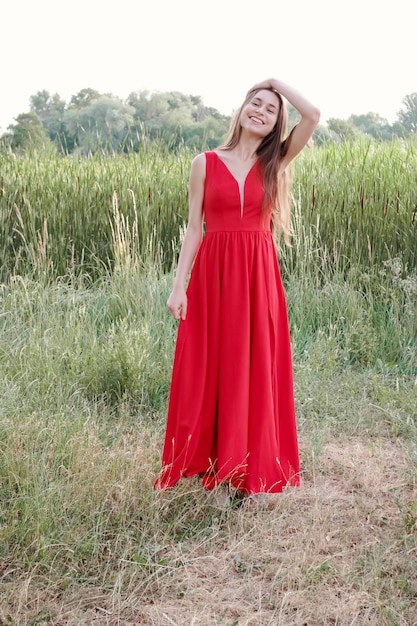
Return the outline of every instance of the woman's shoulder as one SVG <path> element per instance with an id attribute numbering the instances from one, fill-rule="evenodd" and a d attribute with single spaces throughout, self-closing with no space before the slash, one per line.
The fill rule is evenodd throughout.
<path id="1" fill-rule="evenodd" d="M 192 169 L 200 169 L 206 166 L 206 152 L 202 152 L 198 154 L 192 159 L 191 165 Z"/>
<path id="2" fill-rule="evenodd" d="M 196 155 L 191 161 L 190 176 L 191 179 L 195 179 L 200 178 L 205 179 L 207 158 L 206 156 L 207 154 L 205 151 Z"/>
<path id="3" fill-rule="evenodd" d="M 192 169 L 202 171 L 212 167 L 216 167 L 216 163 L 220 160 L 226 160 L 229 151 L 218 148 L 217 149 L 209 150 L 200 153 L 195 156 L 192 160 Z"/>
<path id="4" fill-rule="evenodd" d="M 192 168 L 199 170 L 205 169 L 210 163 L 219 156 L 217 152 L 218 151 L 211 150 L 205 151 L 198 154 L 193 158 L 192 163 Z"/>
<path id="5" fill-rule="evenodd" d="M 219 155 L 217 150 L 208 150 L 202 152 L 198 154 L 193 158 L 193 162 L 195 161 L 199 162 L 200 161 L 204 162 L 207 160 Z"/>

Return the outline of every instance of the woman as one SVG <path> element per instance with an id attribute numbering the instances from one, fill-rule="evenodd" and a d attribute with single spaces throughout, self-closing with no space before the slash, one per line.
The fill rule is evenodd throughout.
<path id="1" fill-rule="evenodd" d="M 299 485 L 299 460 L 294 403 L 291 350 L 285 296 L 278 266 L 273 231 L 289 242 L 290 235 L 288 165 L 309 141 L 320 117 L 318 109 L 296 90 L 279 80 L 268 79 L 253 86 L 233 118 L 226 144 L 216 150 L 199 154 L 192 162 L 189 183 L 189 219 L 180 254 L 172 291 L 166 304 L 176 320 L 180 320 L 176 346 L 161 472 L 155 484 L 156 489 L 170 488 L 185 476 L 200 475 L 205 488 L 209 490 L 220 485 L 230 485 L 243 497 L 280 492 L 287 485 Z M 301 119 L 286 137 L 287 114 L 283 97 L 300 112 Z M 185 285 L 192 267 L 187 290 Z"/>

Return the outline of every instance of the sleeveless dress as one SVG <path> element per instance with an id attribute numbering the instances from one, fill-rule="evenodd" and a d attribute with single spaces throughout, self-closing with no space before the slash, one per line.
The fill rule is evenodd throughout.
<path id="1" fill-rule="evenodd" d="M 155 489 L 165 489 L 173 486 L 184 476 L 200 475 L 205 489 L 211 489 L 221 483 L 228 482 L 244 493 L 280 492 L 287 485 L 299 485 L 299 460 L 294 399 L 291 349 L 286 301 L 269 222 L 262 214 L 264 194 L 260 164 L 256 162 L 246 177 L 242 198 L 238 182 L 216 152 L 206 152 L 206 175 L 203 205 L 205 233 L 193 265 L 187 290 L 187 318 L 179 323 L 174 359 L 161 471 L 154 485 Z"/>

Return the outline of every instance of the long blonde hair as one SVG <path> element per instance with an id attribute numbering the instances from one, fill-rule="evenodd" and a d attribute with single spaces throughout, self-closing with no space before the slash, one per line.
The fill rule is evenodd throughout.
<path id="1" fill-rule="evenodd" d="M 278 119 L 273 129 L 262 141 L 257 150 L 257 155 L 261 165 L 265 194 L 263 211 L 268 214 L 272 208 L 271 219 L 271 226 L 273 232 L 279 240 L 282 235 L 286 244 L 290 244 L 291 229 L 290 224 L 290 192 L 291 182 L 289 172 L 285 171 L 279 174 L 279 169 L 283 158 L 287 152 L 291 134 L 286 137 L 288 118 L 287 108 L 281 95 L 273 89 L 267 89 L 277 96 L 279 103 Z M 240 124 L 240 118 L 243 109 L 257 93 L 265 88 L 251 89 L 247 94 L 243 103 L 233 116 L 225 142 L 221 149 L 230 150 L 237 146 L 241 136 L 242 128 Z"/>

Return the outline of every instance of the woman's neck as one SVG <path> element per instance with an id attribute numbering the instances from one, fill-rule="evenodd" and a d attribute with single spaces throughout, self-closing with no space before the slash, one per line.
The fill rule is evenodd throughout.
<path id="1" fill-rule="evenodd" d="M 238 158 L 243 161 L 252 161 L 256 160 L 257 156 L 257 151 L 262 141 L 259 137 L 255 137 L 251 136 L 246 133 L 242 132 L 239 142 L 235 149 L 235 153 Z"/>

